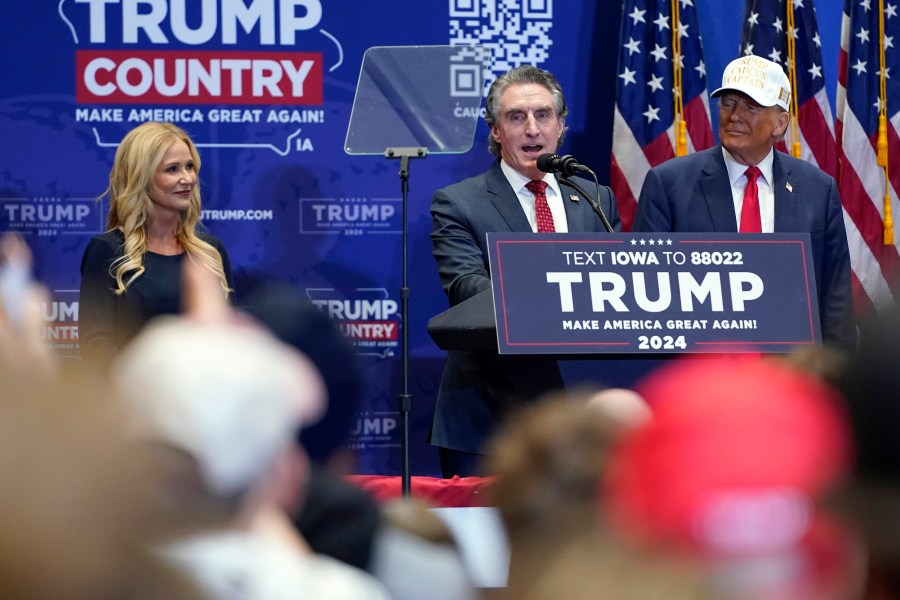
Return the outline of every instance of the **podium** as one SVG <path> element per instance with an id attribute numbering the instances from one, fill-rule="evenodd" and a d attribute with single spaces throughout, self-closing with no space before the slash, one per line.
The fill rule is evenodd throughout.
<path id="1" fill-rule="evenodd" d="M 427 331 L 439 349 L 447 351 L 497 352 L 497 333 L 493 303 L 493 291 L 489 288 L 429 319 Z M 670 359 L 673 355 L 656 355 L 651 358 L 642 355 L 624 354 L 582 355 L 554 354 L 547 356 L 558 362 L 562 378 L 568 389 L 580 386 L 629 387 Z"/>
<path id="2" fill-rule="evenodd" d="M 497 351 L 497 336 L 494 312 L 494 300 L 491 288 L 487 289 L 431 318 L 428 323 L 427 330 L 437 346 L 443 350 L 478 351 Z"/>
<path id="3" fill-rule="evenodd" d="M 488 233 L 492 287 L 430 319 L 428 332 L 440 349 L 542 355 L 559 359 L 564 381 L 587 381 L 600 381 L 609 386 L 627 386 L 672 356 L 685 354 L 780 353 L 821 343 L 817 296 L 808 234 L 621 234 L 613 237 L 572 234 Z"/>

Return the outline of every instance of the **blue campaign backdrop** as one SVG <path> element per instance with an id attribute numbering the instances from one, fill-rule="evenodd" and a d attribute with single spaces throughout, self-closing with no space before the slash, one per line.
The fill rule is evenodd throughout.
<path id="1" fill-rule="evenodd" d="M 53 292 L 45 311 L 47 341 L 61 357 L 77 357 L 79 262 L 89 238 L 104 229 L 106 206 L 94 200 L 103 192 L 118 140 L 130 129 L 145 120 L 173 120 L 189 132 L 201 148 L 204 226 L 226 243 L 239 279 L 268 278 L 293 284 L 337 320 L 357 346 L 366 367 L 366 399 L 352 436 L 360 473 L 397 474 L 400 468 L 398 402 L 402 374 L 400 356 L 401 215 L 398 162 L 377 156 L 347 156 L 343 146 L 363 54 L 368 47 L 481 43 L 491 48 L 493 76 L 520 63 L 534 63 L 557 74 L 570 103 L 569 134 L 564 152 L 576 155 L 607 181 L 622 4 L 608 0 L 452 0 L 411 5 L 406 1 L 306 0 L 42 0 L 26 3 L 4 3 L 0 24 L 3 76 L 0 80 L 0 121 L 3 155 L 0 165 L 0 230 L 22 232 L 35 254 L 35 273 Z M 431 254 L 429 202 L 434 190 L 485 169 L 492 159 L 486 150 L 487 128 L 480 123 L 472 149 L 461 155 L 435 155 L 411 163 L 409 204 L 410 358 L 412 473 L 437 475 L 437 454 L 425 443 L 444 357 L 426 333 L 427 319 L 447 308 Z M 736 56 L 743 9 L 733 0 L 679 0 L 699 7 L 710 86 L 715 87 L 727 62 Z M 839 44 L 841 2 L 820 0 L 818 16 L 829 92 L 833 106 Z"/>

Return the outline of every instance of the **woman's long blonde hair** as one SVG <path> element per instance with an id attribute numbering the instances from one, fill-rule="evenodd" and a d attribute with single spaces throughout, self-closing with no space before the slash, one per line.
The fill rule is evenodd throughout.
<path id="1" fill-rule="evenodd" d="M 155 208 L 150 196 L 156 170 L 173 141 L 182 140 L 187 146 L 199 176 L 200 157 L 190 137 L 180 128 L 170 123 L 158 122 L 147 122 L 131 130 L 118 147 L 109 179 L 109 186 L 104 194 L 109 196 L 110 205 L 107 222 L 107 229 L 121 229 L 124 234 L 124 255 L 112 263 L 111 270 L 117 285 L 116 294 L 120 295 L 144 272 L 143 259 L 148 247 L 147 224 Z M 195 260 L 217 276 L 226 294 L 230 292 L 219 252 L 210 244 L 201 239 L 195 232 L 201 212 L 199 177 L 191 192 L 189 209 L 181 213 L 175 229 L 175 236 L 191 260 Z"/>

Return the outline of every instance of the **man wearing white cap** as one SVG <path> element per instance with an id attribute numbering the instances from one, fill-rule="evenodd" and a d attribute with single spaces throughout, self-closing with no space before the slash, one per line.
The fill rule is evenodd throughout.
<path id="1" fill-rule="evenodd" d="M 711 94 L 719 99 L 719 146 L 665 162 L 649 171 L 642 188 L 632 231 L 637 232 L 713 232 L 810 233 L 824 343 L 850 352 L 855 348 L 856 334 L 850 292 L 850 259 L 839 194 L 835 180 L 814 165 L 774 150 L 774 146 L 784 135 L 789 124 L 790 82 L 779 64 L 751 54 L 734 60 L 725 69 L 721 86 Z"/>

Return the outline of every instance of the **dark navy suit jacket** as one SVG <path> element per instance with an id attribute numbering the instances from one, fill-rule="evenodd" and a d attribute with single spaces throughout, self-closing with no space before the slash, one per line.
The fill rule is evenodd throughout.
<path id="1" fill-rule="evenodd" d="M 852 306 L 850 279 L 851 275 L 850 258 L 840 199 L 835 180 L 812 164 L 776 151 L 773 160 L 774 228 L 777 233 L 806 232 L 810 233 L 823 340 L 828 344 L 847 351 L 853 351 L 856 343 L 856 332 Z M 650 170 L 642 188 L 632 230 L 636 232 L 734 232 L 738 230 L 729 178 L 721 145 L 686 156 L 672 159 Z"/>
<path id="2" fill-rule="evenodd" d="M 542 356 L 501 356 L 494 352 L 473 352 L 449 351 L 437 400 L 430 442 L 437 446 L 474 453 L 483 453 L 484 443 L 509 410 L 542 393 L 562 387 L 562 381 L 556 361 Z M 486 232 L 528 232 L 532 230 L 516 194 L 503 174 L 498 159 L 486 172 L 437 191 L 431 205 L 433 224 L 431 235 L 433 250 L 443 287 L 451 305 L 455 305 L 490 287 Z M 607 232 L 585 198 L 574 189 L 561 184 L 569 232 Z M 621 226 L 614 198 L 609 188 L 601 185 L 599 203 L 614 229 L 619 230 Z M 589 194 L 597 188 L 592 181 L 575 178 L 576 184 Z"/>

